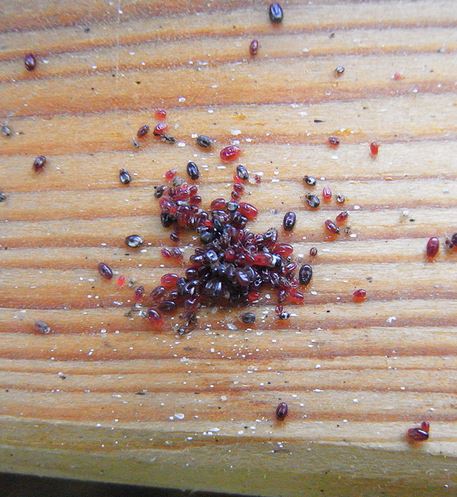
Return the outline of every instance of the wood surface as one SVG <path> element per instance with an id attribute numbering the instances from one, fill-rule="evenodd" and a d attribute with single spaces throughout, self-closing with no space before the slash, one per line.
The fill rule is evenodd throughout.
<path id="1" fill-rule="evenodd" d="M 457 254 L 444 251 L 443 238 L 457 230 L 457 12 L 453 0 L 284 2 L 285 21 L 278 27 L 268 21 L 267 2 L 236 1 L 64 0 L 2 0 L 0 7 L 0 119 L 14 130 L 11 137 L 0 136 L 0 188 L 8 197 L 0 206 L 0 471 L 270 496 L 396 497 L 457 495 L 457 281 L 455 277 Z M 263 172 L 263 183 L 248 188 L 251 201 L 263 209 L 252 229 L 259 231 L 280 225 L 286 209 L 298 211 L 297 227 L 289 237 L 300 260 L 309 261 L 309 247 L 317 246 L 312 286 L 288 323 L 274 325 L 273 304 L 263 300 L 255 312 L 266 315 L 252 331 L 239 327 L 238 312 L 202 311 L 197 330 L 181 339 L 174 334 L 173 321 L 161 333 L 153 332 L 145 321 L 126 317 L 133 290 L 100 280 L 96 267 L 102 259 L 126 277 L 151 288 L 169 264 L 160 255 L 160 246 L 171 244 L 157 219 L 158 206 L 151 193 L 171 165 L 183 172 L 188 160 L 195 160 L 202 168 L 201 190 L 206 201 L 228 193 L 233 166 L 220 167 L 218 149 L 238 138 L 250 172 Z M 326 242 L 322 222 L 340 210 L 334 202 L 313 213 L 304 208 L 302 175 L 313 174 L 347 197 L 351 234 Z M 166 107 L 176 146 L 148 138 L 135 150 L 131 140 L 140 125 L 154 122 L 153 110 Z M 405 442 L 405 431 L 425 419 L 431 421 L 431 440 L 417 448 Z M 435 263 L 423 258 L 427 238 L 440 235 L 443 246 Z M 144 251 L 125 250 L 123 237 L 137 231 L 148 241 Z M 194 138 L 200 132 L 218 140 L 212 152 L 197 149 Z M 277 402 L 288 401 L 291 415 L 282 424 L 273 420 Z M 38 54 L 38 69 L 27 73 L 21 60 L 27 51 Z M 30 165 L 39 153 L 49 157 L 45 172 L 37 176 Z M 135 178 L 127 188 L 118 183 L 118 169 L 127 167 Z M 350 298 L 354 289 L 362 287 L 368 291 L 368 302 L 356 305 Z M 45 320 L 54 331 L 45 337 L 34 332 L 34 320 Z M 333 151 L 325 145 L 328 135 L 339 134 L 342 146 Z M 256 36 L 261 47 L 255 60 L 248 55 L 249 42 Z M 381 142 L 379 157 L 370 158 L 368 145 L 373 139 Z M 345 75 L 335 78 L 335 66 L 345 65 Z"/>

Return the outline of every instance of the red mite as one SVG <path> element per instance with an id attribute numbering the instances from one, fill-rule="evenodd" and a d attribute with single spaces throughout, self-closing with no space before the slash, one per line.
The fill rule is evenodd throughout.
<path id="1" fill-rule="evenodd" d="M 337 224 L 341 224 L 345 222 L 346 222 L 347 219 L 349 215 L 348 211 L 342 211 L 336 216 L 336 220 Z"/>
<path id="2" fill-rule="evenodd" d="M 257 208 L 250 204 L 245 202 L 240 202 L 238 211 L 249 220 L 255 219 L 258 213 L 258 212 Z"/>
<path id="3" fill-rule="evenodd" d="M 156 109 L 155 113 L 155 117 L 160 120 L 164 120 L 167 116 L 167 114 L 166 110 L 162 109 Z"/>
<path id="4" fill-rule="evenodd" d="M 276 410 L 276 418 L 281 421 L 284 420 L 288 413 L 288 407 L 287 403 L 283 402 L 280 402 L 277 407 Z"/>
<path id="5" fill-rule="evenodd" d="M 229 145 L 221 150 L 220 153 L 220 159 L 223 161 L 228 162 L 236 160 L 239 156 L 241 152 L 240 148 L 234 145 Z"/>
<path id="6" fill-rule="evenodd" d="M 160 136 L 162 135 L 166 132 L 168 128 L 168 124 L 164 122 L 159 122 L 155 127 L 153 131 L 153 134 L 156 136 Z"/>
<path id="7" fill-rule="evenodd" d="M 124 286 L 126 280 L 125 276 L 121 275 L 122 276 L 119 276 L 116 282 L 117 286 L 121 287 Z"/>
<path id="8" fill-rule="evenodd" d="M 416 428 L 418 427 L 408 429 L 407 435 L 410 441 L 417 442 L 425 441 L 428 440 L 429 436 L 430 426 L 429 422 L 423 421 L 420 426 L 420 428 Z"/>
<path id="9" fill-rule="evenodd" d="M 379 144 L 376 142 L 371 142 L 370 145 L 370 152 L 373 157 L 378 155 L 379 148 Z"/>
<path id="10" fill-rule="evenodd" d="M 332 197 L 332 193 L 331 189 L 327 186 L 326 185 L 323 189 L 322 193 L 324 201 L 328 202 L 329 201 L 330 201 Z"/>
<path id="11" fill-rule="evenodd" d="M 353 301 L 359 303 L 363 302 L 365 301 L 367 297 L 367 293 L 366 290 L 362 289 L 358 289 L 353 292 Z"/>
<path id="12" fill-rule="evenodd" d="M 436 237 L 432 237 L 428 240 L 426 248 L 426 253 L 428 258 L 434 258 L 438 254 L 439 250 L 440 243 L 438 238 Z"/>

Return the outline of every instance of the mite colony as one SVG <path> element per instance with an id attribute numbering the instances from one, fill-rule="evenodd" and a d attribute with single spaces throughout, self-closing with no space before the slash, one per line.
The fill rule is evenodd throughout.
<path id="1" fill-rule="evenodd" d="M 154 195 L 159 202 L 161 224 L 166 229 L 171 229 L 170 241 L 179 242 L 179 233 L 185 230 L 194 232 L 198 237 L 200 244 L 189 258 L 190 265 L 182 275 L 167 273 L 161 277 L 160 284 L 147 293 L 142 285 L 134 289 L 135 309 L 157 329 L 164 327 L 164 316 L 182 308 L 182 322 L 176 331 L 181 335 L 189 332 L 198 322 L 198 309 L 204 306 L 231 306 L 240 307 L 259 302 L 265 289 L 275 290 L 277 302 L 275 313 L 278 320 L 288 320 L 291 314 L 284 309 L 284 305 L 304 303 L 304 290 L 312 279 L 313 271 L 310 264 L 299 265 L 293 259 L 294 246 L 280 241 L 280 233 L 275 227 L 257 235 L 247 228 L 248 223 L 256 219 L 259 209 L 242 199 L 250 179 L 249 170 L 241 163 L 234 168 L 233 183 L 230 199 L 215 198 L 208 209 L 201 208 L 202 201 L 196 181 L 200 180 L 200 170 L 195 162 L 189 161 L 186 168 L 187 180 L 179 176 L 176 170 L 168 170 L 164 176 L 166 184 L 156 186 Z M 304 205 L 311 210 L 319 209 L 321 202 L 328 203 L 334 199 L 339 206 L 346 202 L 345 196 L 339 193 L 334 196 L 329 185 L 324 185 L 320 195 L 310 190 L 304 195 Z M 323 225 L 329 240 L 338 237 L 342 231 L 349 233 L 351 228 L 345 227 L 350 213 L 344 209 L 333 219 L 326 219 Z M 167 113 L 165 109 L 156 109 L 155 114 L 157 121 L 151 134 L 166 143 L 174 144 L 177 140 L 168 134 Z M 411 443 L 426 441 L 429 437 L 430 424 L 424 420 L 419 427 L 408 428 L 407 437 Z M 219 155 L 221 162 L 230 163 L 238 160 L 242 151 L 237 145 L 231 144 L 221 149 Z M 439 237 L 431 236 L 426 245 L 425 252 L 427 260 L 436 259 L 440 248 Z M 268 12 L 270 21 L 278 26 L 283 21 L 284 11 L 279 3 L 271 3 Z M 296 212 L 288 211 L 283 218 L 282 230 L 287 233 L 293 231 L 297 222 Z M 151 133 L 151 125 L 143 124 L 139 128 L 133 141 L 135 148 Z M 143 236 L 131 233 L 124 239 L 127 247 L 135 249 L 144 245 Z M 183 253 L 179 247 L 161 249 L 163 258 L 182 259 Z M 110 281 L 114 275 L 112 267 L 101 261 L 97 267 L 101 277 Z M 24 55 L 24 66 L 27 71 L 35 71 L 38 65 L 37 57 L 31 53 Z M 202 149 L 211 149 L 215 141 L 206 135 L 197 135 L 196 144 Z M 247 326 L 255 326 L 256 312 L 247 311 L 240 314 L 240 321 Z M 274 412 L 278 421 L 284 421 L 289 411 L 287 403 L 281 401 Z M 41 174 L 49 160 L 41 154 L 33 160 L 33 170 Z M 53 330 L 44 321 L 36 320 L 35 331 L 40 334 L 49 334 Z M 360 304 L 368 298 L 365 289 L 356 289 L 352 295 L 352 300 Z M 249 55 L 256 58 L 261 48 L 260 41 L 254 38 L 249 45 Z M 127 186 L 133 179 L 125 168 L 119 170 L 119 183 Z M 303 182 L 305 188 L 315 189 L 319 181 L 312 176 L 304 175 Z M 444 240 L 448 250 L 457 247 L 457 232 Z M 339 136 L 329 136 L 326 144 L 336 150 L 341 144 Z M 369 144 L 369 154 L 375 160 L 381 145 L 374 141 Z M 335 78 L 343 78 L 346 68 L 339 64 L 333 71 Z M 6 123 L 0 128 L 3 136 L 10 137 L 13 131 Z M 255 174 L 250 183 L 256 185 L 261 184 L 261 176 Z M 126 278 L 120 275 L 115 282 L 120 287 L 125 284 Z M 309 251 L 310 257 L 316 257 L 319 251 L 313 246 Z M 404 77 L 399 73 L 394 73 L 393 80 L 399 80 Z M 0 191 L 0 203 L 8 198 Z"/>

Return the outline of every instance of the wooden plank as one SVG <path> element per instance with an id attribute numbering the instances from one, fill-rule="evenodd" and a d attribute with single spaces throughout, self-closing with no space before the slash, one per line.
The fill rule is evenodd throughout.
<path id="1" fill-rule="evenodd" d="M 265 5 L 246 0 L 208 2 L 125 0 L 109 3 L 102 1 L 4 0 L 0 6 L 0 119 L 14 130 L 11 137 L 0 136 L 1 189 L 8 196 L 0 208 L 0 471 L 269 496 L 440 496 L 457 492 L 457 389 L 457 284 L 453 275 L 457 254 L 443 250 L 433 264 L 423 258 L 428 236 L 446 237 L 456 231 L 457 196 L 456 13 L 452 0 L 286 2 L 283 25 L 270 25 Z M 248 186 L 249 200 L 263 208 L 252 228 L 258 232 L 281 224 L 284 213 L 291 208 L 299 214 L 295 231 L 282 237 L 293 244 L 299 261 L 313 262 L 314 276 L 302 306 L 292 308 L 292 320 L 278 323 L 272 318 L 275 303 L 268 295 L 254 308 L 259 318 L 253 331 L 241 328 L 237 310 L 202 310 L 196 331 L 180 339 L 173 333 L 178 319 L 173 317 L 163 332 L 153 332 L 144 320 L 126 315 L 132 303 L 132 288 L 100 280 L 95 268 L 102 259 L 112 265 L 116 273 L 150 290 L 165 270 L 181 271 L 181 265 L 162 258 L 159 249 L 172 243 L 157 219 L 158 207 L 152 193 L 166 169 L 194 160 L 201 166 L 204 202 L 229 192 L 233 168 L 218 161 L 218 150 L 233 140 L 240 140 L 243 163 L 262 175 L 262 184 Z M 333 202 L 313 213 L 304 206 L 303 174 L 312 174 L 346 197 L 350 230 L 333 243 L 326 239 L 322 223 L 341 209 Z M 153 109 L 164 106 L 177 145 L 168 145 L 148 136 L 136 149 L 131 142 L 139 126 L 152 120 Z M 404 432 L 425 418 L 432 422 L 431 439 L 419 448 L 407 445 Z M 123 237 L 136 231 L 146 238 L 144 250 L 126 250 Z M 283 399 L 290 405 L 290 415 L 284 423 L 274 421 L 274 407 Z M 217 143 L 206 152 L 194 145 L 197 133 L 209 134 Z M 21 57 L 30 50 L 38 54 L 38 70 L 26 72 Z M 38 153 L 49 157 L 45 172 L 36 176 L 30 166 Z M 35 319 L 48 321 L 54 332 L 44 337 L 33 332 Z M 127 167 L 135 178 L 127 188 L 118 183 L 119 168 Z M 369 297 L 365 304 L 352 303 L 352 290 L 366 287 Z M 248 56 L 248 44 L 256 36 L 262 45 L 255 60 Z M 368 144 L 374 139 L 382 143 L 378 158 L 370 158 Z M 325 142 L 332 133 L 341 137 L 341 147 L 332 151 Z M 186 258 L 196 242 L 190 234 L 182 234 Z M 347 71 L 338 79 L 333 75 L 334 67 L 343 64 Z M 313 245 L 320 251 L 315 259 L 307 255 Z"/>

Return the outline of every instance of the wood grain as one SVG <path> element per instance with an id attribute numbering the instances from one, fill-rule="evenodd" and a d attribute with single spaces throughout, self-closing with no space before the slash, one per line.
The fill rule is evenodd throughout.
<path id="1" fill-rule="evenodd" d="M 0 207 L 0 470 L 62 477 L 272 496 L 396 497 L 456 495 L 457 489 L 457 285 L 454 275 L 457 254 L 443 250 L 433 264 L 424 258 L 425 242 L 432 234 L 443 238 L 457 230 L 457 63 L 457 14 L 452 0 L 284 2 L 285 20 L 280 26 L 270 25 L 266 3 L 247 1 L 105 1 L 3 0 L 0 6 L 0 119 L 14 130 L 11 137 L 0 136 L 0 188 L 8 196 Z M 101 259 L 132 281 L 152 289 L 163 271 L 183 269 L 160 257 L 160 247 L 171 243 L 158 221 L 153 189 L 171 165 L 182 171 L 188 159 L 196 160 L 202 171 L 201 190 L 205 200 L 228 194 L 233 170 L 217 161 L 219 148 L 239 139 L 248 169 L 263 174 L 262 184 L 248 187 L 249 200 L 263 208 L 252 229 L 260 231 L 279 225 L 286 210 L 295 209 L 299 216 L 295 231 L 282 237 L 294 244 L 298 260 L 310 262 L 309 247 L 317 246 L 313 279 L 302 307 L 293 307 L 291 321 L 278 324 L 273 320 L 274 303 L 267 294 L 255 308 L 259 318 L 253 331 L 240 327 L 237 310 L 203 310 L 196 331 L 181 339 L 174 334 L 175 317 L 163 332 L 154 332 L 142 319 L 125 316 L 132 303 L 132 289 L 100 280 L 96 268 Z M 333 202 L 312 213 L 304 207 L 302 175 L 311 173 L 346 197 L 351 231 L 332 243 L 326 239 L 322 223 L 341 209 Z M 153 122 L 153 110 L 165 106 L 176 146 L 148 137 L 135 149 L 131 141 L 140 125 Z M 403 438 L 407 429 L 426 418 L 432 422 L 431 440 L 420 447 L 410 447 Z M 144 250 L 125 250 L 123 237 L 136 231 L 146 238 Z M 283 400 L 289 403 L 290 415 L 284 423 L 274 421 L 274 407 Z M 215 138 L 214 148 L 204 152 L 194 144 L 198 132 Z M 26 72 L 21 57 L 30 50 L 38 55 L 37 71 Z M 54 333 L 43 337 L 33 332 L 36 318 L 50 323 Z M 34 156 L 47 155 L 47 169 L 39 176 L 31 170 Z M 362 305 L 351 302 L 352 290 L 366 287 L 370 299 Z M 119 168 L 127 167 L 135 178 L 127 188 L 118 183 Z M 250 59 L 247 46 L 254 36 L 260 40 L 259 56 Z M 342 145 L 335 151 L 325 146 L 328 135 L 338 134 Z M 379 157 L 370 158 L 368 144 L 375 139 L 381 143 Z M 185 258 L 192 253 L 193 237 L 184 233 Z M 335 79 L 335 66 L 345 65 L 345 75 Z"/>

